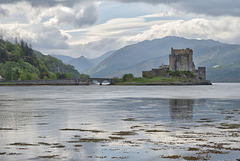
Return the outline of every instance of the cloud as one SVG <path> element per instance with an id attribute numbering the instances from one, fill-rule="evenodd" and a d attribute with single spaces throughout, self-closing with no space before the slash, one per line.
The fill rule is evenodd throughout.
<path id="1" fill-rule="evenodd" d="M 90 4 L 86 5 L 76 6 L 73 8 L 69 8 L 61 6 L 58 6 L 44 10 L 45 11 L 39 11 L 41 12 L 40 16 L 39 14 L 31 14 L 36 16 L 33 16 L 38 18 L 36 19 L 31 18 L 31 20 L 38 20 L 43 21 L 44 18 L 50 18 L 44 22 L 45 25 L 52 26 L 60 26 L 62 25 L 72 27 L 79 27 L 87 25 L 91 25 L 95 23 L 97 19 L 98 15 L 97 13 L 96 6 L 93 4 Z"/>
<path id="2" fill-rule="evenodd" d="M 189 20 L 181 20 L 171 21 L 164 23 L 160 25 L 154 25 L 148 30 L 142 33 L 135 36 L 129 37 L 125 37 L 125 40 L 129 42 L 136 42 L 155 39 L 162 38 L 166 36 L 178 36 L 187 38 L 208 39 L 212 39 L 230 43 L 240 43 L 239 39 L 240 35 L 240 31 L 238 29 L 240 26 L 240 18 L 235 17 L 219 17 L 221 18 L 213 19 L 196 18 Z"/>
<path id="3" fill-rule="evenodd" d="M 187 0 L 114 0 L 115 1 L 125 3 L 138 2 L 156 5 L 157 4 L 161 4 L 169 6 L 183 12 L 190 13 L 202 14 L 216 16 L 220 16 L 224 15 L 235 16 L 237 17 L 240 16 L 240 1 L 238 0 L 203 0 L 199 1 Z M 86 0 L 23 0 L 20 2 L 25 2 L 29 3 L 32 7 L 36 8 L 41 7 L 46 8 L 58 6 L 63 6 L 71 8 L 79 4 L 84 4 L 88 3 L 88 4 L 92 3 L 93 4 L 97 2 L 101 3 L 102 2 L 109 2 L 114 1 L 112 0 L 90 0 L 92 1 Z M 17 3 L 20 1 L 18 0 L 0 0 L 0 4 L 10 4 Z"/>
<path id="4" fill-rule="evenodd" d="M 93 1 L 89 2 L 84 0 L 47 0 L 49 1 L 43 0 L 32 0 L 14 1 L 16 0 L 4 1 L 0 0 L 0 5 L 3 4 L 0 8 L 0 16 L 7 16 L 9 12 L 12 15 L 17 15 L 13 13 L 18 13 L 22 14 L 24 13 L 23 17 L 26 16 L 31 24 L 43 23 L 47 25 L 62 27 L 70 27 L 70 28 L 86 26 L 87 25 L 92 25 L 98 20 L 98 16 L 97 8 L 99 4 Z"/>
<path id="5" fill-rule="evenodd" d="M 71 7 L 81 2 L 87 2 L 87 0 L 21 0 L 21 2 L 27 2 L 32 5 L 30 6 L 37 7 L 51 7 L 55 6 L 60 5 Z M 12 4 L 20 2 L 19 0 L 0 0 L 0 4 Z"/>
<path id="6" fill-rule="evenodd" d="M 240 5 L 240 1 L 238 0 L 200 0 L 192 2 L 194 1 L 192 0 L 115 0 L 117 1 L 125 3 L 136 2 L 141 2 L 151 4 L 162 4 L 167 5 L 180 11 L 187 13 L 192 13 L 209 15 L 214 16 L 223 16 L 221 15 L 236 16 L 236 17 L 240 16 L 240 9 L 239 11 Z"/>
<path id="7" fill-rule="evenodd" d="M 9 16 L 8 15 L 9 11 L 6 9 L 4 9 L 0 7 L 0 18 L 3 17 Z"/>
<path id="8" fill-rule="evenodd" d="M 3 35 L 4 39 L 8 39 L 10 41 L 14 42 L 15 36 L 19 39 L 23 39 L 29 43 L 30 44 L 31 43 L 34 48 L 43 49 L 47 50 L 48 49 L 56 48 L 61 49 L 66 49 L 70 46 L 65 42 L 68 40 L 68 35 L 65 34 L 59 31 L 59 29 L 55 27 L 47 26 L 32 25 L 30 26 L 27 24 L 1 24 L 0 27 L 0 33 Z"/>
<path id="9" fill-rule="evenodd" d="M 71 45 L 71 47 L 75 52 L 76 53 L 71 55 L 78 58 L 80 55 L 85 56 L 89 58 L 94 58 L 99 56 L 109 51 L 115 50 L 120 48 L 124 46 L 126 44 L 121 39 L 117 38 L 103 38 L 103 39 L 96 41 L 89 42 L 84 44 L 77 44 Z M 77 51 L 79 52 L 76 52 Z"/>

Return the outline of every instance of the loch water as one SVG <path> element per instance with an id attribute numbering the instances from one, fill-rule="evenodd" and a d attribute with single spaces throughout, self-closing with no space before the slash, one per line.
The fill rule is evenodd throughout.
<path id="1" fill-rule="evenodd" d="M 91 86 L 26 86 L 0 87 L 0 160 L 69 160 L 90 161 L 129 160 L 134 161 L 185 160 L 236 161 L 240 158 L 240 83 L 215 83 L 211 86 L 99 86 L 95 85 Z"/>

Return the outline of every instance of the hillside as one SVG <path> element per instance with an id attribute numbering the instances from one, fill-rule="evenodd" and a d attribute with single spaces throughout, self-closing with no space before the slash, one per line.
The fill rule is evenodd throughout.
<path id="1" fill-rule="evenodd" d="M 207 66 L 207 78 L 214 82 L 239 82 L 240 80 L 239 66 L 240 54 L 240 45 L 236 45 L 226 44 L 216 41 L 210 40 L 203 40 L 187 39 L 179 37 L 165 37 L 165 38 L 148 41 L 144 41 L 133 45 L 127 46 L 123 48 L 118 50 L 99 64 L 89 69 L 86 73 L 91 75 L 93 77 L 120 77 L 124 74 L 129 73 L 133 73 L 135 77 L 140 77 L 143 70 L 150 70 L 159 66 L 163 64 L 168 64 L 171 47 L 178 49 L 187 48 L 193 49 L 194 55 L 194 61 L 196 66 Z"/>
<path id="2" fill-rule="evenodd" d="M 43 62 L 45 64 L 49 71 L 55 74 L 60 73 L 69 73 L 72 77 L 73 78 L 79 78 L 80 74 L 79 73 L 74 67 L 75 66 L 69 65 L 64 64 L 61 60 L 60 60 L 56 58 L 49 55 L 43 55 L 43 54 L 39 52 L 34 50 L 34 52 L 39 60 Z"/>
<path id="3" fill-rule="evenodd" d="M 46 56 L 32 49 L 31 46 L 22 40 L 15 45 L 10 42 L 0 39 L 0 73 L 5 79 L 9 81 L 16 80 L 30 80 L 45 79 L 68 78 L 75 77 L 79 77 L 79 73 L 75 70 L 73 66 L 67 66 L 61 61 L 57 59 L 50 56 Z M 62 74 L 57 72 L 57 66 L 60 67 Z"/>

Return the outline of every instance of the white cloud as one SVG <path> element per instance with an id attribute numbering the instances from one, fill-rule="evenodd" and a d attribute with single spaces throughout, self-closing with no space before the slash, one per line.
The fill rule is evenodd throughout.
<path id="1" fill-rule="evenodd" d="M 155 10 L 148 15 L 142 15 L 137 17 L 128 17 L 126 13 L 121 17 L 127 17 L 129 18 L 116 18 L 100 24 L 96 24 L 98 17 L 98 6 L 100 2 L 105 2 L 112 3 L 108 0 L 95 0 L 91 1 L 85 0 L 18 0 L 0 0 L 0 33 L 9 40 L 14 40 L 15 37 L 22 38 L 36 48 L 48 53 L 52 51 L 55 53 L 77 56 L 83 55 L 93 57 L 101 54 L 110 50 L 117 49 L 126 45 L 141 41 L 170 36 L 180 36 L 188 38 L 211 39 L 219 40 L 225 42 L 236 43 L 240 43 L 240 34 L 239 30 L 240 24 L 240 1 L 234 0 L 208 0 L 197 1 L 193 3 L 192 0 L 113 0 L 116 2 L 122 2 L 126 3 L 135 2 L 142 2 L 152 4 L 152 9 L 157 4 L 163 4 L 171 8 L 166 13 L 166 10 L 157 12 Z"/>
<path id="2" fill-rule="evenodd" d="M 130 41 L 137 42 L 145 40 L 150 40 L 160 38 L 167 36 L 179 36 L 187 38 L 209 39 L 213 39 L 225 42 L 232 43 L 236 43 L 237 40 L 239 44 L 240 42 L 239 37 L 240 39 L 240 32 L 238 29 L 240 26 L 240 18 L 232 17 L 218 17 L 220 18 L 212 19 L 205 19 L 201 18 L 201 19 L 197 18 L 189 20 L 180 20 L 168 22 L 161 25 L 155 25 L 151 27 L 152 28 L 142 33 L 135 36 L 129 37 L 125 37 L 126 41 Z"/>

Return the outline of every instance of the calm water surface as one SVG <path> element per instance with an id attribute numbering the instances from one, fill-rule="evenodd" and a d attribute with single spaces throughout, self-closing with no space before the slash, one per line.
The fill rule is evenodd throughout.
<path id="1" fill-rule="evenodd" d="M 214 84 L 211 86 L 41 86 L 19 87 L 0 87 L 0 160 L 75 160 L 86 161 L 131 160 L 155 161 L 160 160 L 212 160 L 210 161 L 220 160 L 235 161 L 240 158 L 240 84 Z"/>

